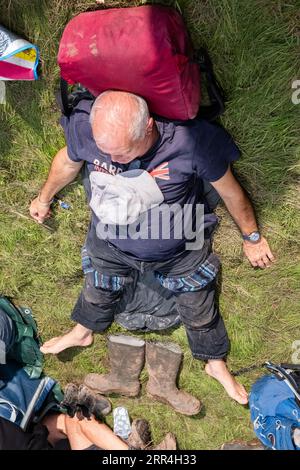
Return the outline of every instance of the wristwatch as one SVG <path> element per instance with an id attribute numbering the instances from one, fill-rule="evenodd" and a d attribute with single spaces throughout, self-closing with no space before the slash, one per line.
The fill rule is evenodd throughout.
<path id="1" fill-rule="evenodd" d="M 248 242 L 254 243 L 254 244 L 259 242 L 261 238 L 261 236 L 260 232 L 256 231 L 254 231 L 248 235 L 244 234 L 242 234 L 242 235 L 243 240 L 250 241 Z"/>

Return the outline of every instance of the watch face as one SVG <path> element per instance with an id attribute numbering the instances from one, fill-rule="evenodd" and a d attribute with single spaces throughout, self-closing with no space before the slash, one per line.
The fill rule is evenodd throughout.
<path id="1" fill-rule="evenodd" d="M 254 242 L 255 242 L 259 241 L 260 237 L 260 233 L 258 232 L 254 232 L 249 235 L 249 239 Z"/>

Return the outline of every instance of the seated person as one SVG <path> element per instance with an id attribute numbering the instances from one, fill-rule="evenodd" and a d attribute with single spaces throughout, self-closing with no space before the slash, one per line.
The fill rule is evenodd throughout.
<path id="1" fill-rule="evenodd" d="M 148 423 L 143 420 L 135 420 L 132 424 L 132 430 L 127 442 L 116 436 L 108 426 L 96 419 L 93 413 L 98 416 L 106 403 L 105 399 L 97 396 L 86 387 L 82 385 L 81 389 L 84 393 L 84 399 L 81 403 L 85 409 L 81 413 L 77 403 L 78 396 L 73 396 L 75 411 L 70 415 L 49 410 L 40 423 L 32 425 L 25 431 L 18 425 L 0 416 L 0 450 L 47 450 L 60 449 L 83 450 L 125 450 L 149 447 L 150 439 L 150 433 Z M 0 309 L 0 365 L 7 365 L 7 356 L 14 343 L 15 335 L 15 325 L 9 316 Z M 162 442 L 156 449 L 176 449 L 176 442 L 173 434 L 168 434 Z M 78 387 L 73 386 L 72 390 L 78 392 Z"/>
<path id="2" fill-rule="evenodd" d="M 47 450 L 60 449 L 85 450 L 93 449 L 125 450 L 129 449 L 129 445 L 116 436 L 110 428 L 105 423 L 100 423 L 93 418 L 80 420 L 76 417 L 72 418 L 64 414 L 49 414 L 43 419 L 41 424 L 34 425 L 30 431 L 24 431 L 17 425 L 5 419 L 0 417 L 0 450 Z M 67 439 L 68 443 L 62 441 Z"/>
<path id="3" fill-rule="evenodd" d="M 132 430 L 127 442 L 116 436 L 113 432 L 107 425 L 96 420 L 94 416 L 87 418 L 80 418 L 76 415 L 72 417 L 62 413 L 50 413 L 45 416 L 40 424 L 33 425 L 30 430 L 25 432 L 17 425 L 5 419 L 0 417 L 0 450 L 134 450 L 141 449 L 164 450 L 176 450 L 176 440 L 173 434 L 168 433 L 160 444 L 154 447 L 150 447 L 151 440 L 148 422 L 144 420 L 134 420 L 132 424 Z"/>

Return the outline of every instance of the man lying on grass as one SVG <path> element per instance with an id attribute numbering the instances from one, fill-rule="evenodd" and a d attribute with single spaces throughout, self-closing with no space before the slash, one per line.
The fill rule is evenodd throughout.
<path id="1" fill-rule="evenodd" d="M 70 347 L 91 345 L 94 332 L 102 332 L 110 326 L 114 319 L 114 311 L 135 271 L 154 271 L 162 286 L 174 292 L 180 317 L 185 328 L 192 353 L 195 358 L 206 362 L 205 372 L 220 382 L 231 397 L 241 404 L 246 404 L 248 400 L 247 391 L 230 374 L 225 361 L 229 346 L 228 336 L 215 299 L 216 278 L 220 263 L 211 248 L 211 230 L 214 223 L 213 209 L 216 204 L 216 195 L 221 197 L 242 234 L 244 252 L 253 267 L 265 268 L 270 266 L 274 258 L 267 242 L 260 233 L 250 201 L 230 170 L 231 163 L 239 158 L 240 152 L 228 133 L 220 127 L 202 120 L 194 120 L 178 124 L 150 116 L 146 102 L 140 97 L 126 92 L 106 91 L 95 100 L 94 104 L 89 100 L 80 100 L 70 116 L 62 118 L 67 144 L 54 158 L 48 177 L 37 198 L 31 202 L 30 215 L 41 224 L 49 216 L 52 199 L 56 193 L 72 181 L 82 168 L 85 176 L 91 174 L 93 211 L 84 250 L 89 267 L 84 286 L 71 317 L 77 324 L 69 333 L 46 342 L 41 348 L 42 352 L 56 354 Z M 141 215 L 151 212 L 152 205 L 186 207 L 192 208 L 191 217 L 194 228 L 197 208 L 200 203 L 204 205 L 205 221 L 204 243 L 195 250 L 189 246 L 186 234 L 183 229 L 180 237 L 174 235 L 182 225 L 183 209 L 170 219 L 171 236 L 165 237 L 160 225 L 152 237 L 151 224 L 144 239 L 131 236 L 131 215 L 140 207 Z M 104 221 L 118 219 L 122 220 L 122 236 Z M 118 211 L 118 199 L 113 189 L 122 187 L 122 179 L 125 192 L 119 190 L 120 207 L 128 209 L 128 214 Z M 120 178 L 121 174 L 135 167 L 134 178 Z M 124 193 L 129 194 L 126 204 L 122 206 Z M 136 168 L 145 171 L 138 174 Z M 114 187 L 112 175 L 116 178 Z"/>

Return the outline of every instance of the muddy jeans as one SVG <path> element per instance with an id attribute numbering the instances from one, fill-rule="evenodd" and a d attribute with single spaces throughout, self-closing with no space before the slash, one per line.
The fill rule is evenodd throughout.
<path id="1" fill-rule="evenodd" d="M 85 275 L 85 284 L 72 313 L 72 319 L 83 326 L 96 332 L 101 332 L 108 328 L 114 320 L 115 310 L 122 297 L 127 285 L 132 281 L 132 274 L 134 270 L 144 271 L 152 270 L 163 287 L 172 291 L 176 299 L 177 308 L 182 322 L 185 327 L 190 347 L 194 357 L 203 360 L 224 358 L 228 353 L 229 342 L 226 330 L 215 301 L 215 280 L 219 267 L 218 257 L 212 253 L 210 241 L 206 240 L 203 247 L 200 251 L 186 251 L 168 260 L 150 262 L 137 260 L 127 254 L 122 252 L 108 242 L 99 239 L 91 228 L 88 235 L 86 244 L 83 249 L 83 268 Z"/>

